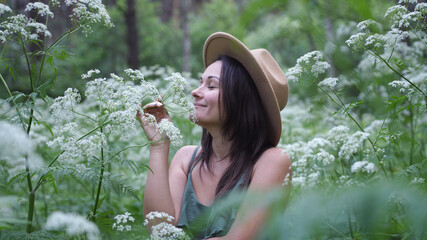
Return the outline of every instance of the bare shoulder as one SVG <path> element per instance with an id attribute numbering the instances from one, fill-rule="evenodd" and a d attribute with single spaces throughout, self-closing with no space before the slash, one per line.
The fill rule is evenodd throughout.
<path id="1" fill-rule="evenodd" d="M 289 174 L 291 174 L 291 167 L 292 163 L 290 158 L 288 154 L 279 148 L 270 148 L 263 153 L 259 159 L 254 167 L 252 178 L 252 183 L 263 187 L 268 186 L 272 186 L 282 184 L 285 177 Z"/>
<path id="2" fill-rule="evenodd" d="M 193 154 L 197 147 L 197 146 L 192 145 L 189 145 L 181 147 L 178 151 L 177 151 L 172 160 L 171 165 L 170 167 L 173 168 L 179 167 L 181 169 L 187 174 L 188 168 Z"/>

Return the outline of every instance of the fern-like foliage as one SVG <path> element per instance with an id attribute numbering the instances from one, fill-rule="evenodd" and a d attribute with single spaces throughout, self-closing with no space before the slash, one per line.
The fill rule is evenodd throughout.
<path id="1" fill-rule="evenodd" d="M 25 232 L 21 231 L 11 230 L 5 230 L 0 232 L 0 240 L 36 240 L 57 239 L 66 239 L 62 237 L 60 236 L 62 235 L 55 235 L 47 231 L 43 230 L 33 232 L 29 234 Z"/>

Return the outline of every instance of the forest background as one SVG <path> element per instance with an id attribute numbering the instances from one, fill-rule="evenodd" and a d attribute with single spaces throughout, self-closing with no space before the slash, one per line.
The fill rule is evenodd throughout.
<path id="1" fill-rule="evenodd" d="M 0 239 L 115 238 L 138 239 L 149 236 L 143 225 L 142 206 L 145 179 L 148 169 L 148 144 L 134 116 L 138 103 L 148 101 L 147 90 L 153 87 L 170 98 L 172 119 L 182 135 L 181 144 L 200 144 L 201 129 L 188 120 L 188 110 L 182 94 L 191 102 L 190 90 L 196 86 L 203 68 L 202 50 L 205 39 L 213 32 L 222 31 L 230 33 L 242 40 L 249 48 L 266 48 L 273 55 L 288 77 L 290 88 L 290 100 L 282 113 L 283 131 L 279 146 L 289 153 L 293 161 L 293 176 L 291 194 L 283 188 L 263 196 L 263 201 L 253 195 L 254 204 L 268 200 L 272 214 L 260 234 L 279 239 L 425 239 L 427 235 L 426 142 L 426 92 L 427 68 L 425 62 L 427 51 L 426 25 L 427 3 L 420 0 L 350 0 L 346 1 L 318 0 L 289 1 L 285 0 L 115 0 L 103 1 L 107 14 L 100 5 L 88 7 L 88 12 L 97 13 L 99 18 L 90 19 L 75 12 L 79 4 L 89 4 L 81 0 L 59 1 L 59 6 L 52 5 L 52 1 L 41 1 L 50 6 L 51 14 L 42 14 L 36 7 L 27 11 L 28 4 L 37 1 L 19 0 L 0 0 L 3 6 L 0 11 L 0 71 L 1 77 L 0 104 L 0 223 Z M 8 16 L 22 14 L 28 18 L 47 25 L 50 33 L 37 32 L 38 36 L 25 38 L 22 32 L 8 33 Z M 237 200 L 230 198 L 224 204 L 235 204 Z M 179 147 L 171 149 L 171 157 Z"/>

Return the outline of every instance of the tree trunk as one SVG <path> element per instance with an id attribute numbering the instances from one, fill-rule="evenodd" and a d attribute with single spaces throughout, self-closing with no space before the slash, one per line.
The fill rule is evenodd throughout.
<path id="1" fill-rule="evenodd" d="M 329 14 L 326 15 L 324 23 L 325 25 L 325 29 L 327 40 L 327 44 L 334 44 L 334 30 L 332 21 Z M 336 75 L 336 70 L 333 62 L 332 59 L 331 53 L 327 52 L 329 53 L 324 54 L 326 55 L 327 62 L 332 66 L 328 69 L 328 73 L 329 77 L 335 77 Z M 327 11 L 330 12 L 331 9 L 328 1 L 325 2 Z"/>
<path id="2" fill-rule="evenodd" d="M 191 7 L 191 3 L 190 0 L 181 0 L 180 3 L 180 25 L 183 33 L 182 44 L 183 49 L 182 54 L 182 72 L 190 72 L 191 70 L 191 41 L 189 28 L 188 15 L 189 11 Z"/>
<path id="3" fill-rule="evenodd" d="M 127 33 L 126 38 L 128 50 L 127 63 L 130 68 L 135 69 L 139 68 L 139 44 L 138 31 L 135 10 L 135 0 L 127 0 L 127 9 L 125 13 L 125 17 L 126 27 Z"/>
<path id="4" fill-rule="evenodd" d="M 168 23 L 172 17 L 173 13 L 173 0 L 162 0 L 161 9 L 161 13 L 160 18 L 163 23 Z"/>

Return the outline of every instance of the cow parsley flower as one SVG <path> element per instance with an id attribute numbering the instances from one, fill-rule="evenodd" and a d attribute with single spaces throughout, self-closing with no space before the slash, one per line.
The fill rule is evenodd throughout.
<path id="1" fill-rule="evenodd" d="M 340 126 L 332 127 L 327 134 L 327 139 L 330 140 L 330 141 L 335 148 L 339 147 L 340 146 L 348 139 L 349 135 L 349 129 L 347 126 L 341 125 Z"/>
<path id="2" fill-rule="evenodd" d="M 76 89 L 69 88 L 64 92 L 64 96 L 60 96 L 55 99 L 53 104 L 49 107 L 52 113 L 52 117 L 57 121 L 70 119 L 74 114 L 74 108 L 81 100 L 81 96 L 78 90 Z"/>
<path id="3" fill-rule="evenodd" d="M 119 231 L 124 231 L 122 230 L 131 231 L 131 225 L 125 225 L 128 221 L 132 222 L 136 221 L 135 220 L 128 211 L 123 214 L 121 214 L 114 217 L 114 219 L 117 221 L 113 224 L 112 229 L 116 229 Z"/>
<path id="4" fill-rule="evenodd" d="M 93 69 L 89 70 L 86 74 L 82 74 L 81 77 L 82 79 L 86 79 L 91 78 L 94 74 L 98 74 L 101 72 L 97 69 Z"/>
<path id="5" fill-rule="evenodd" d="M 360 32 L 353 35 L 347 40 L 345 42 L 349 47 L 354 49 L 356 50 L 363 49 L 363 48 L 365 45 L 365 41 L 367 37 L 367 34 L 365 33 Z"/>
<path id="6" fill-rule="evenodd" d="M 318 86 L 325 86 L 331 88 L 335 87 L 338 81 L 338 78 L 334 78 L 330 77 L 331 78 L 327 78 L 318 83 Z"/>
<path id="7" fill-rule="evenodd" d="M 407 81 L 401 80 L 396 80 L 391 82 L 387 85 L 394 87 L 395 88 L 400 88 L 399 91 L 403 93 L 410 89 L 410 85 Z"/>
<path id="8" fill-rule="evenodd" d="M 399 0 L 398 4 L 399 2 L 399 4 L 406 3 L 415 4 L 419 1 L 415 0 Z"/>
<path id="9" fill-rule="evenodd" d="M 375 33 L 376 34 L 370 35 L 370 36 L 366 38 L 365 42 L 365 46 L 368 48 L 372 48 L 376 49 L 381 48 L 386 41 L 387 40 L 383 35 Z"/>
<path id="10" fill-rule="evenodd" d="M 100 233 L 98 227 L 94 223 L 79 215 L 72 213 L 65 213 L 56 211 L 52 213 L 48 218 L 44 228 L 47 230 L 60 230 L 64 228 L 67 235 L 70 236 L 77 236 L 85 234 L 89 240 L 93 240 L 100 239 Z"/>
<path id="11" fill-rule="evenodd" d="M 293 67 L 288 69 L 286 73 L 286 78 L 287 76 L 288 81 L 298 82 L 298 80 L 302 75 L 303 71 L 300 65 L 298 64 Z"/>
<path id="12" fill-rule="evenodd" d="M 0 23 L 1 38 L 3 42 L 7 37 L 16 37 L 21 39 L 24 43 L 30 40 L 34 40 L 39 39 L 40 36 L 43 35 L 46 37 L 51 37 L 51 33 L 47 29 L 46 25 L 37 22 L 33 19 L 29 18 L 22 14 L 17 14 L 9 17 L 4 21 Z"/>
<path id="13" fill-rule="evenodd" d="M 0 3 L 0 15 L 1 15 L 7 12 L 12 12 L 12 10 L 7 5 Z"/>
<path id="14" fill-rule="evenodd" d="M 414 184 L 422 184 L 426 181 L 425 180 L 424 178 L 420 178 L 416 177 L 409 183 Z"/>
<path id="15" fill-rule="evenodd" d="M 341 146 L 339 153 L 339 157 L 343 158 L 347 160 L 352 156 L 352 154 L 356 153 L 361 146 L 362 146 L 363 141 L 367 139 L 369 135 L 368 133 L 358 131 L 349 137 L 345 143 Z"/>
<path id="16" fill-rule="evenodd" d="M 374 25 L 377 25 L 378 24 L 375 20 L 369 19 L 358 23 L 357 26 L 358 29 L 363 30 L 370 30 L 368 29 Z"/>
<path id="17" fill-rule="evenodd" d="M 182 136 L 180 130 L 176 127 L 174 126 L 172 122 L 166 119 L 163 119 L 158 123 L 157 127 L 158 131 L 163 135 L 166 135 L 170 140 L 173 146 L 180 146 L 182 143 Z"/>
<path id="18" fill-rule="evenodd" d="M 25 11 L 37 10 L 38 15 L 43 16 L 47 16 L 53 18 L 54 16 L 54 14 L 50 11 L 49 6 L 41 2 L 37 2 L 33 3 L 28 3 L 26 6 Z"/>
<path id="19" fill-rule="evenodd" d="M 115 25 L 111 22 L 111 18 L 101 0 L 65 0 L 66 6 L 73 6 L 72 14 L 69 16 L 73 19 L 77 19 L 84 29 L 84 32 L 87 33 L 91 32 L 91 28 L 89 24 L 98 23 L 102 23 L 108 27 L 112 27 Z"/>
<path id="20" fill-rule="evenodd" d="M 166 213 L 160 212 L 154 211 L 156 212 L 151 212 L 145 216 L 144 225 L 145 227 L 149 224 L 154 224 L 151 228 L 151 234 L 150 239 L 153 240 L 191 240 L 180 227 L 179 229 L 170 223 L 175 219 Z"/>
<path id="21" fill-rule="evenodd" d="M 418 3 L 415 8 L 415 11 L 417 11 L 424 15 L 427 15 L 427 3 Z"/>
<path id="22" fill-rule="evenodd" d="M 363 161 L 358 161 L 354 163 L 353 164 L 351 167 L 351 171 L 352 173 L 363 172 L 368 173 L 372 173 L 376 171 L 375 165 L 371 162 L 365 160 Z"/>
<path id="23" fill-rule="evenodd" d="M 288 80 L 297 82 L 296 81 L 305 73 L 310 73 L 317 77 L 321 74 L 326 72 L 326 71 L 330 66 L 330 64 L 324 61 L 322 61 L 323 56 L 321 52 L 319 51 L 313 51 L 308 53 L 307 53 L 299 58 L 297 60 L 297 64 L 293 67 L 289 69 L 286 73 Z"/>

